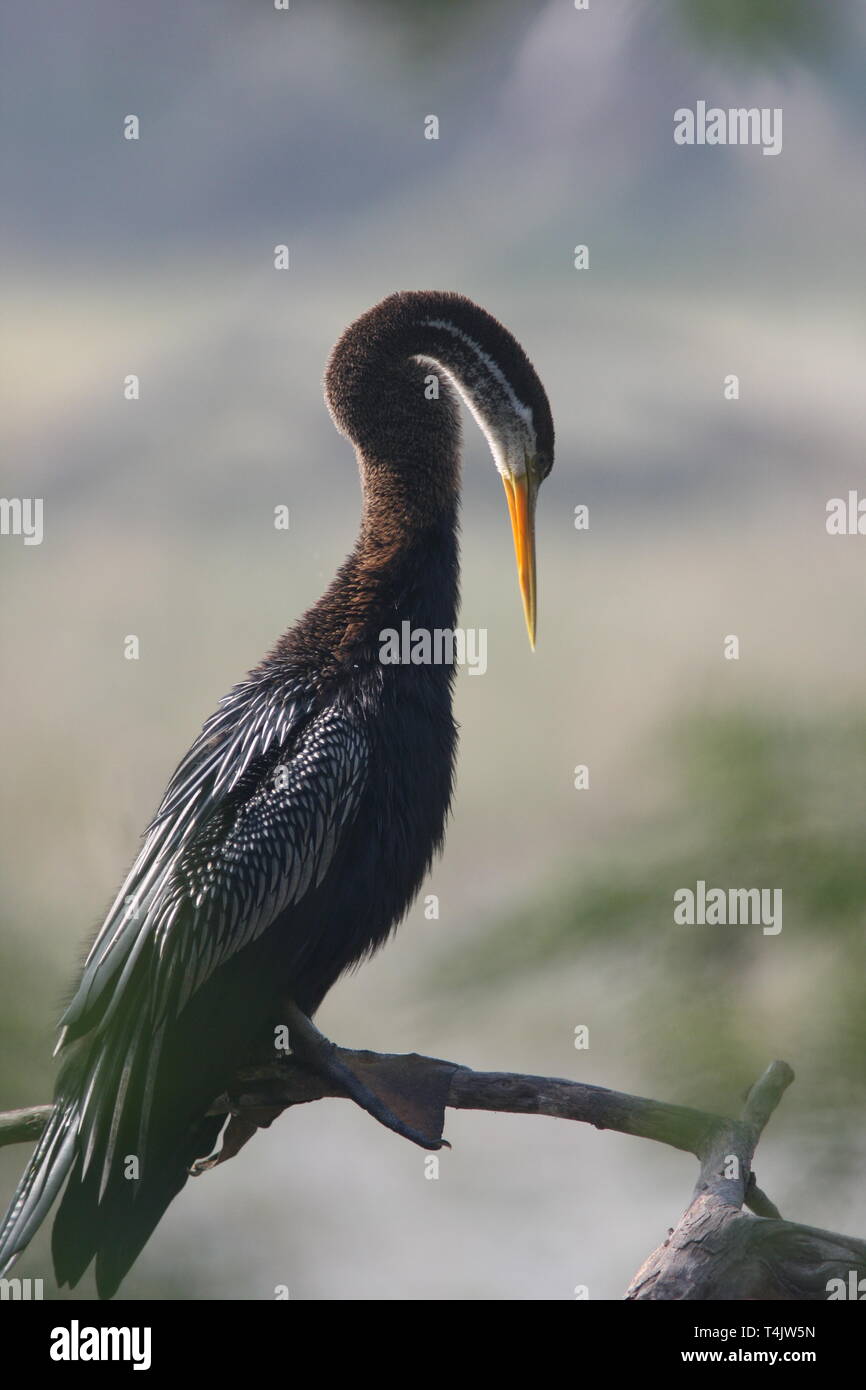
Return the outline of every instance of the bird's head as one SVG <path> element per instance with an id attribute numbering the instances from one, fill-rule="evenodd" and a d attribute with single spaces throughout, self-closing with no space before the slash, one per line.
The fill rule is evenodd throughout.
<path id="1" fill-rule="evenodd" d="M 546 392 L 526 353 L 511 333 L 489 313 L 461 295 L 438 295 L 436 308 L 422 320 L 426 330 L 438 337 L 439 350 L 428 354 L 445 366 L 484 434 L 504 486 L 513 535 L 520 590 L 530 644 L 535 647 L 537 599 L 535 529 L 535 509 L 539 488 L 554 466 L 554 427 Z"/>

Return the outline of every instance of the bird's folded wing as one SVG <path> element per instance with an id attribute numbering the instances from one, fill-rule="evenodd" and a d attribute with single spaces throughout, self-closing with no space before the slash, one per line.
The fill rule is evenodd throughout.
<path id="1" fill-rule="evenodd" d="M 143 950 L 150 956 L 149 975 L 166 974 L 161 999 L 176 1011 L 218 966 L 264 931 L 287 906 L 298 901 L 326 874 L 343 830 L 355 813 L 367 770 L 367 742 L 363 728 L 338 706 L 312 716 L 304 697 L 289 705 L 261 683 L 249 680 L 226 697 L 174 774 L 140 851 L 86 959 L 80 984 L 62 1019 L 61 1043 L 95 1027 L 101 1031 L 117 1008 Z"/>

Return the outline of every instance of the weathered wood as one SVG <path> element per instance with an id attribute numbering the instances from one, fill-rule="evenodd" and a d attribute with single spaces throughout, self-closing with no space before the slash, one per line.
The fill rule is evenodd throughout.
<path id="1" fill-rule="evenodd" d="M 827 1301 L 832 1291 L 831 1280 L 841 1280 L 844 1288 L 850 1288 L 852 1271 L 856 1280 L 866 1277 L 866 1241 L 792 1223 L 749 1215 L 705 1192 L 694 1199 L 677 1226 L 634 1276 L 626 1295 L 627 1300 L 750 1301 Z"/>
<path id="2" fill-rule="evenodd" d="M 626 1294 L 627 1300 L 715 1300 L 827 1301 L 833 1279 L 848 1280 L 851 1270 L 866 1274 L 866 1242 L 782 1220 L 775 1208 L 755 1186 L 752 1163 L 760 1135 L 794 1075 L 785 1063 L 773 1063 L 750 1091 L 740 1120 L 729 1120 L 715 1134 L 701 1160 L 701 1171 L 692 1200 L 676 1227 L 636 1273 Z M 749 1204 L 759 1215 L 746 1215 L 742 1205 Z"/>

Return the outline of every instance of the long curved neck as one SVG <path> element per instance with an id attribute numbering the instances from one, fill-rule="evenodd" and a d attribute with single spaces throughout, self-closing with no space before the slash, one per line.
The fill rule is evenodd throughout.
<path id="1" fill-rule="evenodd" d="M 458 593 L 457 515 L 459 498 L 461 433 L 458 391 L 486 433 L 495 457 L 507 436 L 502 421 L 520 422 L 529 413 L 518 397 L 530 399 L 534 373 L 517 341 L 490 315 L 460 295 L 436 292 L 409 292 L 392 295 L 349 326 L 335 346 L 326 370 L 325 397 L 337 428 L 355 444 L 362 478 L 363 514 L 357 545 L 325 594 L 294 630 L 298 640 L 341 653 L 344 660 L 378 640 L 380 628 L 404 623 L 433 628 L 454 626 Z"/>

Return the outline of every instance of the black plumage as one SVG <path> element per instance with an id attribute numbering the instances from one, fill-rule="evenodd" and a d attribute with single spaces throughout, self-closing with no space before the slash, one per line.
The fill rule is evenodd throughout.
<path id="1" fill-rule="evenodd" d="M 530 636 L 534 636 L 535 587 L 532 518 L 536 490 L 553 463 L 553 425 L 543 386 L 516 340 L 486 312 L 455 293 L 413 292 L 391 296 L 350 325 L 334 349 L 326 374 L 326 399 L 337 427 L 357 448 L 364 489 L 359 541 L 324 595 L 221 703 L 178 768 L 91 951 L 63 1020 L 55 1110 L 0 1229 L 0 1269 L 25 1247 L 66 1183 L 52 1234 L 57 1281 L 74 1285 L 94 1258 L 99 1293 L 111 1296 L 187 1177 L 190 1165 L 214 1147 L 223 1121 L 206 1113 L 242 1061 L 267 1047 L 287 997 L 311 1016 L 340 974 L 380 946 L 405 913 L 442 842 L 452 790 L 456 740 L 452 709 L 453 665 L 383 664 L 380 633 L 408 621 L 415 630 L 454 629 L 457 611 L 460 420 L 455 384 L 487 435 L 508 496 Z"/>

